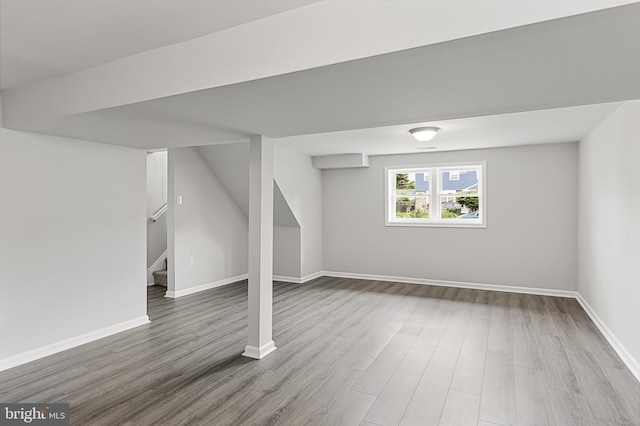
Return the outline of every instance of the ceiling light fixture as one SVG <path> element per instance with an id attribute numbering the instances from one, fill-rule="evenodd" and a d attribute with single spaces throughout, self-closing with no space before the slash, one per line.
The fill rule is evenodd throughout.
<path id="1" fill-rule="evenodd" d="M 413 136 L 417 140 L 421 142 L 426 142 L 434 138 L 440 129 L 441 128 L 435 127 L 420 127 L 418 128 L 410 129 L 409 131 Z"/>

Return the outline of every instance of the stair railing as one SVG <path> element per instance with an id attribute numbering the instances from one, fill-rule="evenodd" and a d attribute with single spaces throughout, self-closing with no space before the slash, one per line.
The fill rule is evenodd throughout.
<path id="1" fill-rule="evenodd" d="M 162 215 L 166 213 L 167 209 L 167 203 L 166 203 L 158 209 L 153 215 L 149 216 L 149 220 L 153 221 L 151 222 L 156 222 Z"/>

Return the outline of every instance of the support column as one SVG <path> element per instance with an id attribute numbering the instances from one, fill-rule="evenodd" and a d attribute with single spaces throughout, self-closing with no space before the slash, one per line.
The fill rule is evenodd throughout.
<path id="1" fill-rule="evenodd" d="M 273 352 L 276 348 L 272 339 L 273 244 L 273 141 L 261 136 L 251 136 L 250 141 L 249 216 L 249 236 L 248 259 L 249 263 L 248 294 L 248 342 L 243 355 L 251 358 L 260 359 Z"/>

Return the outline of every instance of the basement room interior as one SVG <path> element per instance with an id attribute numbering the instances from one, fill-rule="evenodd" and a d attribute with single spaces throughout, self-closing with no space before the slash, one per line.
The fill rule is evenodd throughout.
<path id="1" fill-rule="evenodd" d="M 133 425 L 310 425 L 383 426 L 640 425 L 640 285 L 635 268 L 640 252 L 640 173 L 640 2 L 624 0 L 521 1 L 357 0 L 136 0 L 0 0 L 0 335 L 0 424 Z"/>

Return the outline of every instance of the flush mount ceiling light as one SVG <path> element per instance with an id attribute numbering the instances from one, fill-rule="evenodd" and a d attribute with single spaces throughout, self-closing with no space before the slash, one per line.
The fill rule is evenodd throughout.
<path id="1" fill-rule="evenodd" d="M 435 127 L 420 127 L 418 128 L 410 129 L 409 131 L 413 136 L 417 140 L 423 142 L 429 141 L 434 138 L 440 129 L 441 128 Z"/>

